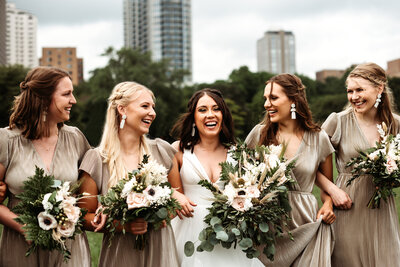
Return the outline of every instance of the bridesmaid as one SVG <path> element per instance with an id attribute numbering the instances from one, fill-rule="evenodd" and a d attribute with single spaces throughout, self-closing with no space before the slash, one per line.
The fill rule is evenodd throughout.
<path id="1" fill-rule="evenodd" d="M 332 200 L 325 193 L 322 198 L 324 204 L 318 211 L 318 203 L 312 192 L 318 170 L 323 169 L 323 165 L 329 162 L 333 149 L 326 133 L 312 121 L 311 113 L 306 100 L 305 88 L 300 79 L 294 75 L 288 74 L 281 74 L 271 78 L 266 84 L 264 92 L 266 115 L 262 123 L 255 126 L 246 139 L 249 146 L 279 144 L 287 144 L 285 155 L 287 159 L 297 158 L 292 177 L 296 182 L 289 193 L 289 199 L 292 209 L 290 213 L 289 229 L 293 235 L 294 241 L 286 237 L 276 239 L 276 254 L 272 263 L 262 253 L 260 259 L 268 266 L 331 266 L 330 260 L 334 242 L 333 235 L 330 225 L 335 219 L 332 209 Z M 322 224 L 321 217 L 323 221 L 328 224 Z"/>
<path id="2" fill-rule="evenodd" d="M 349 210 L 336 210 L 337 220 L 334 226 L 336 242 L 332 258 L 333 266 L 365 267 L 382 266 L 400 266 L 400 244 L 398 218 L 394 198 L 390 197 L 387 202 L 382 201 L 379 209 L 368 209 L 367 204 L 375 189 L 371 178 L 366 175 L 355 180 L 348 188 L 345 183 L 352 177 L 351 169 L 346 167 L 346 163 L 353 157 L 358 156 L 358 151 L 373 147 L 380 137 L 376 125 L 385 122 L 391 134 L 396 134 L 400 132 L 400 117 L 392 112 L 391 92 L 388 86 L 385 71 L 375 63 L 365 63 L 357 66 L 348 76 L 346 82 L 349 107 L 339 113 L 332 113 L 325 122 L 322 127 L 328 134 L 335 149 L 336 157 L 336 165 L 339 173 L 336 184 L 348 194 L 353 201 L 353 207 Z M 334 198 L 335 193 L 325 189 Z"/>
<path id="3" fill-rule="evenodd" d="M 28 243 L 25 239 L 23 227 L 13 219 L 17 217 L 11 210 L 19 200 L 14 196 L 21 193 L 24 180 L 35 174 L 35 166 L 43 168 L 47 174 L 53 175 L 58 179 L 74 182 L 78 179 L 78 169 L 79 163 L 85 153 L 90 147 L 85 137 L 77 128 L 64 125 L 65 121 L 69 120 L 71 108 L 76 102 L 73 92 L 71 78 L 68 73 L 58 68 L 46 67 L 37 67 L 29 72 L 24 81 L 20 83 L 21 93 L 16 97 L 12 111 L 9 127 L 0 129 L 0 180 L 6 182 L 9 192 L 8 208 L 0 204 L 0 223 L 4 224 L 4 228 L 0 243 L 0 266 L 91 266 L 90 253 L 86 235 L 82 234 L 75 237 L 74 241 L 67 242 L 67 246 L 71 249 L 71 258 L 67 263 L 63 262 L 63 255 L 56 251 L 51 252 L 39 249 L 26 258 L 25 253 L 28 248 Z"/>
<path id="4" fill-rule="evenodd" d="M 210 252 L 196 252 L 190 257 L 184 256 L 184 244 L 189 240 L 193 242 L 198 241 L 198 235 L 205 225 L 203 221 L 208 212 L 207 208 L 211 206 L 213 194 L 197 183 L 203 178 L 223 186 L 219 180 L 221 169 L 220 163 L 230 159 L 227 153 L 230 145 L 234 143 L 233 126 L 232 116 L 220 92 L 214 89 L 205 89 L 195 92 L 188 103 L 188 110 L 175 125 L 172 132 L 177 134 L 180 141 L 174 143 L 178 152 L 175 156 L 178 163 L 171 172 L 178 175 L 171 176 L 170 184 L 185 194 L 188 203 L 187 207 L 193 210 L 191 199 L 197 204 L 194 208 L 193 217 L 182 220 L 175 219 L 172 223 L 175 233 L 179 258 L 180 266 L 185 267 L 218 266 L 250 266 L 264 266 L 258 259 L 248 259 L 240 249 L 225 249 L 218 245 Z"/>
<path id="5" fill-rule="evenodd" d="M 89 150 L 86 154 L 80 167 L 82 183 L 81 192 L 86 192 L 94 196 L 83 201 L 82 206 L 88 210 L 85 227 L 89 230 L 99 230 L 102 226 L 90 223 L 95 220 L 95 213 L 98 206 L 96 195 L 101 194 L 106 194 L 109 188 L 113 186 L 121 179 L 127 176 L 128 171 L 137 169 L 145 153 L 168 169 L 172 168 L 175 151 L 167 142 L 160 139 L 149 140 L 144 136 L 149 132 L 149 128 L 156 116 L 153 93 L 146 87 L 134 82 L 122 82 L 115 86 L 107 102 L 109 102 L 103 134 L 99 147 Z M 115 235 L 109 247 L 110 234 L 106 232 L 103 239 L 99 262 L 99 266 L 139 266 L 146 267 L 159 266 L 174 267 L 178 266 L 174 235 L 171 227 L 168 226 L 158 231 L 153 230 L 148 227 L 147 222 L 142 219 L 138 219 L 125 225 L 126 234 L 122 234 L 122 226 Z M 135 235 L 147 233 L 149 234 L 149 241 L 144 250 L 134 250 Z"/>

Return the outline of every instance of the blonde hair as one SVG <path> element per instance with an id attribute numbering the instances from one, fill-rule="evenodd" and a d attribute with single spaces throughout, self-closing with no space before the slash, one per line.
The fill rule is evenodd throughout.
<path id="1" fill-rule="evenodd" d="M 127 106 L 132 101 L 138 98 L 140 92 L 145 91 L 151 94 L 151 95 L 154 100 L 154 93 L 146 87 L 138 83 L 129 81 L 120 83 L 115 86 L 108 100 L 108 106 L 102 138 L 98 149 L 104 160 L 105 164 L 107 162 L 110 176 L 108 183 L 108 188 L 112 187 L 120 180 L 127 176 L 128 170 L 126 169 L 121 156 L 121 145 L 118 134 L 121 117 L 118 111 L 118 106 Z M 140 138 L 140 161 L 142 160 L 144 153 L 150 155 L 146 137 L 143 134 Z"/>
<path id="2" fill-rule="evenodd" d="M 388 85 L 387 76 L 383 68 L 376 64 L 371 62 L 369 63 L 364 63 L 357 66 L 351 71 L 346 80 L 346 85 L 347 85 L 349 78 L 361 78 L 368 81 L 376 88 L 382 87 L 383 89 L 381 96 L 381 101 L 378 106 L 378 117 L 380 121 L 385 122 L 389 129 L 389 133 L 393 134 L 397 134 L 396 130 L 397 128 L 397 123 L 393 116 L 392 111 L 394 109 L 394 105 L 392 92 Z M 349 103 L 346 108 L 350 107 Z"/>

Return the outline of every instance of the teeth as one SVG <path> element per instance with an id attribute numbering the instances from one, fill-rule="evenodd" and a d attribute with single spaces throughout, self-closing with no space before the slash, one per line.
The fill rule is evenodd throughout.
<path id="1" fill-rule="evenodd" d="M 269 115 L 270 114 L 276 113 L 276 111 L 268 111 Z"/>
<path id="2" fill-rule="evenodd" d="M 152 120 L 148 120 L 144 119 L 143 122 L 148 123 L 152 122 L 150 121 Z"/>
<path id="3" fill-rule="evenodd" d="M 213 122 L 209 122 L 211 123 L 206 123 L 206 126 L 212 127 L 217 125 L 217 123 Z"/>

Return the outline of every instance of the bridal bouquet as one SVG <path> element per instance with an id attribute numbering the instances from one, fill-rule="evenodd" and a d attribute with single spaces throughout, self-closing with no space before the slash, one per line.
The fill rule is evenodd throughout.
<path id="1" fill-rule="evenodd" d="M 380 206 L 381 199 L 387 201 L 387 199 L 396 193 L 392 189 L 400 186 L 400 171 L 398 167 L 400 164 L 400 133 L 395 136 L 387 133 L 387 127 L 383 122 L 382 125 L 377 125 L 379 133 L 381 137 L 381 142 L 377 142 L 376 146 L 360 152 L 359 156 L 351 159 L 347 166 L 353 166 L 352 173 L 355 175 L 347 181 L 347 185 L 351 185 L 352 181 L 361 176 L 366 174 L 372 176 L 372 180 L 375 186 L 375 190 L 367 205 L 370 209 L 379 208 Z"/>
<path id="2" fill-rule="evenodd" d="M 18 216 L 15 220 L 24 225 L 25 235 L 27 241 L 32 241 L 26 254 L 27 257 L 38 248 L 49 250 L 57 250 L 61 252 L 65 261 L 69 259 L 71 254 L 65 243 L 69 239 L 74 239 L 75 235 L 79 234 L 83 232 L 83 218 L 86 212 L 77 207 L 77 203 L 83 196 L 81 195 L 73 196 L 73 192 L 77 191 L 79 185 L 71 186 L 69 182 L 62 182 L 56 179 L 52 176 L 45 175 L 43 169 L 36 167 L 35 175 L 24 181 L 23 192 L 17 196 L 21 201 L 17 204 L 13 210 Z"/>
<path id="3" fill-rule="evenodd" d="M 117 224 L 123 225 L 138 218 L 143 218 L 157 230 L 166 222 L 170 222 L 170 216 L 176 213 L 175 209 L 181 209 L 179 204 L 172 196 L 172 190 L 167 178 L 167 169 L 163 166 L 154 161 L 150 160 L 148 156 L 144 154 L 144 158 L 138 169 L 128 174 L 128 177 L 121 180 L 115 186 L 111 187 L 106 195 L 98 197 L 103 207 L 102 213 L 108 216 L 106 227 L 111 234 L 110 242 L 116 231 Z M 135 248 L 140 250 L 144 249 L 147 239 L 146 234 L 136 236 Z M 125 235 L 125 228 L 123 232 Z"/>
<path id="4" fill-rule="evenodd" d="M 220 244 L 226 248 L 239 246 L 248 258 L 255 258 L 261 254 L 256 248 L 261 245 L 265 246 L 263 252 L 269 259 L 273 260 L 275 249 L 274 242 L 276 237 L 282 235 L 290 209 L 288 198 L 288 185 L 293 182 L 290 175 L 290 171 L 294 166 L 294 161 L 285 161 L 283 156 L 285 149 L 281 146 L 262 146 L 255 149 L 249 149 L 245 144 L 241 144 L 229 151 L 235 163 L 225 162 L 221 164 L 222 169 L 220 179 L 224 184 L 224 188 L 219 188 L 217 184 L 211 183 L 207 180 L 203 179 L 198 183 L 211 190 L 214 197 L 212 205 L 209 209 L 209 213 L 204 220 L 207 226 L 198 234 L 200 243 L 197 247 L 197 251 L 212 251 L 215 245 Z M 191 256 L 194 252 L 194 242 L 188 241 L 185 245 L 185 256 Z"/>

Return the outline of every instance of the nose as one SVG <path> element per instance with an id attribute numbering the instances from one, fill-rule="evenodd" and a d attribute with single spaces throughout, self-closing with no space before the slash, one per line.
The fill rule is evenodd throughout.
<path id="1" fill-rule="evenodd" d="M 154 108 L 150 108 L 149 115 L 152 116 L 156 117 L 156 112 Z"/>
<path id="2" fill-rule="evenodd" d="M 206 117 L 213 117 L 214 115 L 214 111 L 211 109 L 209 109 L 206 115 L 208 116 Z"/>
<path id="3" fill-rule="evenodd" d="M 351 98 L 354 100 L 359 98 L 359 93 L 355 91 L 354 93 L 353 91 Z"/>
<path id="4" fill-rule="evenodd" d="M 271 107 L 271 103 L 269 99 L 267 98 L 266 97 L 264 104 L 264 108 L 266 109 L 270 107 Z"/>
<path id="5" fill-rule="evenodd" d="M 76 99 L 72 93 L 72 97 L 70 101 L 71 104 L 76 104 L 77 103 Z"/>

